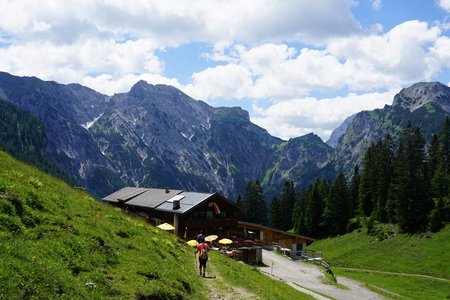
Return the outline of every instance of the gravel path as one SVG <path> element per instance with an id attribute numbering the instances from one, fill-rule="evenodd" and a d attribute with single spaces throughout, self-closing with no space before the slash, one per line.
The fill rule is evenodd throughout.
<path id="1" fill-rule="evenodd" d="M 263 250 L 263 263 L 267 266 L 258 269 L 265 274 L 282 280 L 293 287 L 303 292 L 311 295 L 317 299 L 327 299 L 331 298 L 340 300 L 341 299 L 349 300 L 352 299 L 358 300 L 362 299 L 367 300 L 376 300 L 385 298 L 365 288 L 362 284 L 352 280 L 341 277 L 337 278 L 338 284 L 347 287 L 343 288 L 322 282 L 324 276 L 322 267 L 306 264 L 294 261 L 268 250 Z"/>

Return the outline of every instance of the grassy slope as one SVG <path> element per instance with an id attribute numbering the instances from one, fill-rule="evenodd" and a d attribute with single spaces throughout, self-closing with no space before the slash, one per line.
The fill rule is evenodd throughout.
<path id="1" fill-rule="evenodd" d="M 102 298 L 114 297 L 130 299 L 142 296 L 152 296 L 158 299 L 206 298 L 201 296 L 201 281 L 196 276 L 192 264 L 192 250 L 174 237 L 141 221 L 128 217 L 118 210 L 103 204 L 81 191 L 72 189 L 62 182 L 43 174 L 37 170 L 14 160 L 0 151 L 0 299 L 54 298 L 73 299 Z"/>
<path id="2" fill-rule="evenodd" d="M 439 232 L 430 236 L 412 235 L 403 235 L 399 234 L 394 237 L 380 241 L 376 238 L 357 231 L 339 237 L 326 239 L 315 242 L 308 248 L 324 252 L 324 258 L 334 267 L 334 271 L 338 274 L 360 280 L 376 287 L 381 287 L 407 298 L 418 299 L 444 299 L 450 296 L 450 225 Z M 442 280 L 430 278 L 423 276 L 416 276 L 401 274 L 396 275 L 376 271 L 414 274 L 442 278 Z M 359 270 L 350 270 L 344 268 L 354 268 Z"/>
<path id="3" fill-rule="evenodd" d="M 194 264 L 193 249 L 187 246 L 185 242 L 142 221 L 123 214 L 119 209 L 103 204 L 82 191 L 71 188 L 61 181 L 46 175 L 34 168 L 14 160 L 4 152 L 0 152 L 0 299 L 104 299 L 108 298 L 127 299 L 207 299 L 209 292 L 204 280 L 197 275 Z M 235 279 L 224 276 L 223 288 L 235 286 L 244 287 L 262 299 L 303 299 L 307 297 L 283 283 L 272 281 L 252 268 L 221 257 L 212 255 L 212 263 L 222 273 L 235 273 Z"/>

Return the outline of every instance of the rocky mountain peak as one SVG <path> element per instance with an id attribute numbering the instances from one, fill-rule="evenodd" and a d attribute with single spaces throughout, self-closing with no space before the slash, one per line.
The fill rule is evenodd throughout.
<path id="1" fill-rule="evenodd" d="M 401 107 L 407 109 L 411 112 L 419 108 L 428 103 L 433 103 L 437 104 L 442 107 L 445 111 L 450 112 L 450 87 L 438 82 L 421 82 L 415 84 L 408 88 L 402 89 L 394 98 L 393 106 Z"/>
<path id="2" fill-rule="evenodd" d="M 220 107 L 216 109 L 215 115 L 221 119 L 230 118 L 238 118 L 246 121 L 250 121 L 249 114 L 246 110 L 244 110 L 240 107 Z"/>
<path id="3" fill-rule="evenodd" d="M 353 114 L 345 119 L 343 123 L 333 131 L 330 137 L 326 142 L 327 144 L 333 148 L 337 148 L 339 141 L 340 138 L 345 132 L 352 122 L 356 115 L 357 114 Z"/>

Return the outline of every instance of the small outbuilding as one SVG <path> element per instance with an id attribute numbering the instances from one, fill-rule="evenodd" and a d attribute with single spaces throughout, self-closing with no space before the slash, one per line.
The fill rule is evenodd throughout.
<path id="1" fill-rule="evenodd" d="M 238 226 L 240 230 L 242 230 L 245 237 L 246 238 L 256 239 L 260 241 L 264 244 L 274 244 L 278 246 L 280 251 L 281 251 L 285 254 L 294 258 L 300 257 L 306 250 L 306 246 L 314 241 L 314 239 L 304 236 L 291 233 L 284 231 L 253 223 L 238 221 Z"/>

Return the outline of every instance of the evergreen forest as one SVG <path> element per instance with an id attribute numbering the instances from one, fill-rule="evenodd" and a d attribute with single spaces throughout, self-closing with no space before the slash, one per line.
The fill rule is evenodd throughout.
<path id="1" fill-rule="evenodd" d="M 386 135 L 382 140 L 371 144 L 366 152 L 361 166 L 356 165 L 351 175 L 347 179 L 341 171 L 333 181 L 317 180 L 308 187 L 297 193 L 293 181 L 286 181 L 280 194 L 272 198 L 270 210 L 266 207 L 261 186 L 257 180 L 248 182 L 243 197 L 238 197 L 237 204 L 241 210 L 240 220 L 268 225 L 281 230 L 291 230 L 295 233 L 316 238 L 323 238 L 345 234 L 363 226 L 367 228 L 367 232 L 381 237 L 390 234 L 377 232 L 380 224 L 386 224 L 396 228 L 393 232 L 397 231 L 407 233 L 436 232 L 443 228 L 450 220 L 450 119 L 446 118 L 439 133 L 433 135 L 429 144 L 427 145 L 419 127 L 413 128 L 410 123 L 404 128 L 396 143 L 391 135 Z"/>

